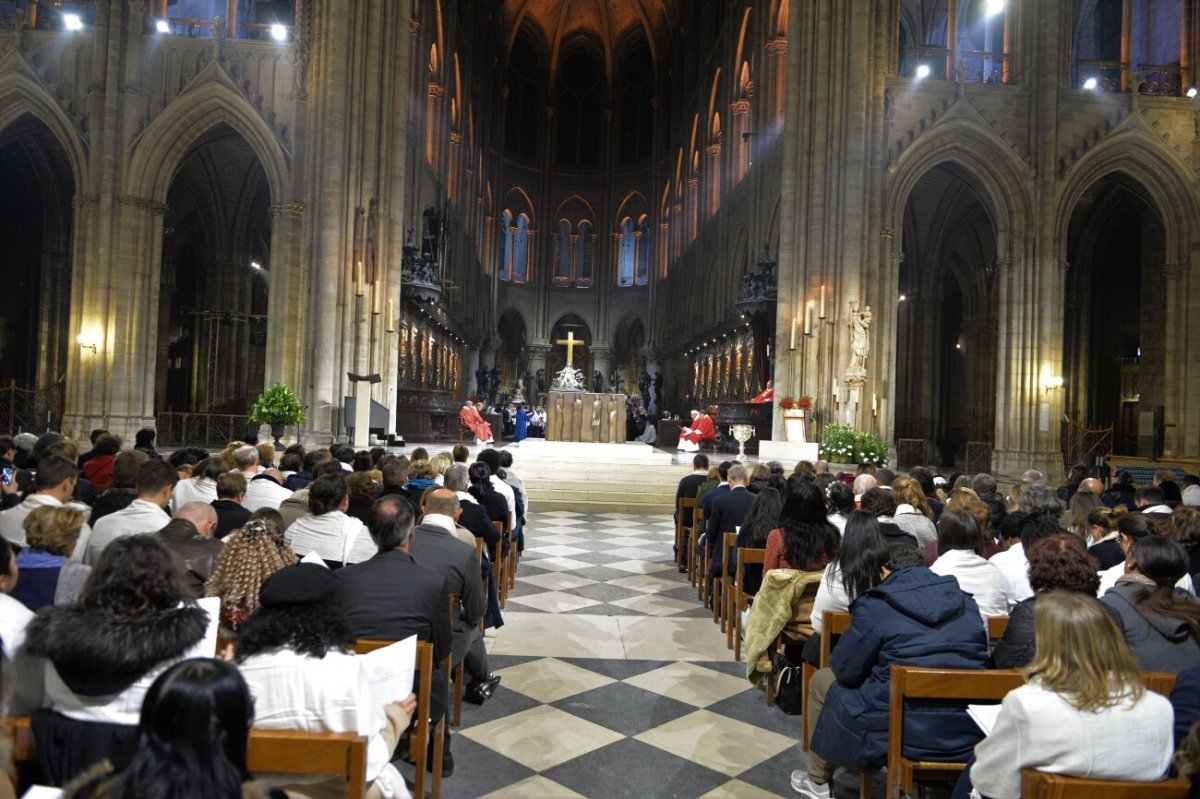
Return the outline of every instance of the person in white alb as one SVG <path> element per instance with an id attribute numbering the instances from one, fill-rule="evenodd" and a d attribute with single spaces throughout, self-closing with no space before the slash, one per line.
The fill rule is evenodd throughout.
<path id="1" fill-rule="evenodd" d="M 26 546 L 24 526 L 25 518 L 35 509 L 41 507 L 58 507 L 68 503 L 86 515 L 91 511 L 86 505 L 71 501 L 79 473 L 77 467 L 66 458 L 52 456 L 43 458 L 35 475 L 34 492 L 26 497 L 20 504 L 0 512 L 0 534 L 11 543 L 21 547 Z M 81 531 L 75 559 L 83 559 L 82 547 L 91 533 L 91 528 L 85 523 Z"/>
<path id="2" fill-rule="evenodd" d="M 104 549 L 116 538 L 143 533 L 158 532 L 172 520 L 165 509 L 170 501 L 177 476 L 173 467 L 168 462 L 157 460 L 148 460 L 139 467 L 136 483 L 138 496 L 125 508 L 99 519 L 87 543 L 84 563 L 95 566 Z"/>
<path id="3" fill-rule="evenodd" d="M 340 474 L 323 473 L 308 485 L 309 514 L 303 516 L 286 528 L 285 537 L 295 553 L 301 557 L 313 552 L 328 564 L 335 567 L 369 560 L 377 550 L 367 530 L 361 521 L 344 513 L 350 501 L 345 478 Z"/>
<path id="4" fill-rule="evenodd" d="M 944 510 L 937 525 L 938 535 L 937 547 L 938 558 L 929 568 L 936 574 L 954 576 L 957 580 L 960 588 L 974 597 L 985 624 L 988 616 L 1007 616 L 1009 608 L 1004 576 L 998 568 L 982 557 L 984 541 L 974 517 L 965 510 Z"/>
<path id="5" fill-rule="evenodd" d="M 247 489 L 242 504 L 247 510 L 253 512 L 265 507 L 278 509 L 281 503 L 291 496 L 292 492 L 282 486 L 282 475 L 274 468 L 259 471 L 260 453 L 254 446 L 245 445 L 236 449 L 232 455 L 236 470 L 242 473 L 247 481 Z"/>

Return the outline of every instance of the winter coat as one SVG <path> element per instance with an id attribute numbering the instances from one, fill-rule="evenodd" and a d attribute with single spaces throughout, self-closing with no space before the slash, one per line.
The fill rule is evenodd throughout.
<path id="1" fill-rule="evenodd" d="M 992 652 L 991 659 L 991 667 L 998 669 L 1022 668 L 1032 661 L 1035 651 L 1034 622 L 1034 605 L 1039 595 L 1035 595 L 1016 604 L 1009 613 L 1009 619 L 1004 633 Z"/>
<path id="2" fill-rule="evenodd" d="M 1119 579 L 1116 585 L 1099 599 L 1112 611 L 1139 666 L 1143 671 L 1177 673 L 1183 670 L 1200 666 L 1200 643 L 1183 620 L 1164 617 L 1135 607 L 1136 597 L 1145 590 L 1153 590 L 1153 587 L 1127 575 Z M 1176 588 L 1177 595 L 1191 599 L 1187 593 Z"/>
<path id="3" fill-rule="evenodd" d="M 802 643 L 813 635 L 811 615 L 819 583 L 823 575 L 822 571 L 808 572 L 791 569 L 774 569 L 766 573 L 752 604 L 746 626 L 744 648 L 746 655 L 747 678 L 757 685 L 765 674 L 771 673 L 770 645 L 780 633 L 784 633 L 793 643 Z"/>
<path id="4" fill-rule="evenodd" d="M 888 742 L 888 717 L 891 665 L 960 669 L 984 669 L 988 658 L 988 639 L 975 601 L 959 588 L 954 577 L 936 575 L 924 566 L 912 566 L 890 574 L 883 583 L 859 596 L 851 605 L 851 625 L 832 651 L 831 666 L 837 681 L 831 686 L 813 734 L 811 749 L 821 757 L 852 769 L 877 768 L 886 759 Z M 982 735 L 961 704 L 923 703 L 906 711 L 904 755 L 922 760 L 965 761 Z"/>

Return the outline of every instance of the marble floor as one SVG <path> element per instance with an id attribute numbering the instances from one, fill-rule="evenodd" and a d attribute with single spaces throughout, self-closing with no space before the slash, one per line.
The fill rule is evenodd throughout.
<path id="1" fill-rule="evenodd" d="M 672 563 L 673 525 L 669 516 L 559 512 L 529 514 L 528 538 L 514 590 L 509 595 L 502 629 L 488 635 L 492 669 L 504 677 L 498 692 L 483 706 L 464 705 L 462 726 L 453 733 L 454 775 L 443 782 L 442 795 L 448 799 L 483 797 L 521 799 L 595 797 L 759 798 L 795 795 L 788 784 L 791 770 L 801 765 L 798 718 L 767 707 L 762 694 L 751 687 L 708 612 L 701 608 L 694 590 Z"/>

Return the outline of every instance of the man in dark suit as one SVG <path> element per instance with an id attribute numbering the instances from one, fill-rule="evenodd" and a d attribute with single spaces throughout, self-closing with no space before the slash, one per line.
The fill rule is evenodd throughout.
<path id="1" fill-rule="evenodd" d="M 455 597 L 455 618 L 452 630 L 452 667 L 465 658 L 465 669 L 468 679 L 463 698 L 475 704 L 481 704 L 489 698 L 501 680 L 490 673 L 479 622 L 483 615 L 485 599 L 480 578 L 480 564 L 474 548 L 458 539 L 455 532 L 456 522 L 461 512 L 459 501 L 454 492 L 446 488 L 433 490 L 426 498 L 425 514 L 413 534 L 409 552 L 420 565 L 436 571 L 445 578 L 447 588 Z"/>
<path id="2" fill-rule="evenodd" d="M 711 514 L 706 515 L 705 541 L 711 564 L 711 576 L 719 578 L 724 555 L 722 537 L 724 532 L 738 531 L 757 496 L 748 490 L 748 473 L 744 465 L 736 464 L 729 468 L 727 475 L 728 491 L 713 501 Z"/>
<path id="3" fill-rule="evenodd" d="M 477 538 L 482 538 L 489 549 L 500 540 L 500 533 L 495 527 L 482 506 L 467 492 L 468 484 L 467 468 L 462 463 L 456 463 L 449 468 L 444 476 L 444 486 L 454 492 L 460 504 L 460 513 L 457 523 L 469 531 Z"/>
<path id="4" fill-rule="evenodd" d="M 723 495 L 729 491 L 729 487 L 727 481 L 730 467 L 739 462 L 735 461 L 722 461 L 718 467 L 720 481 L 718 485 L 704 493 L 700 501 L 706 521 L 711 516 L 713 504 L 718 497 Z"/>
<path id="5" fill-rule="evenodd" d="M 694 499 L 699 488 L 707 480 L 708 464 L 708 456 L 702 453 L 697 453 L 693 459 L 693 472 L 682 478 L 679 483 L 676 492 L 674 517 L 677 522 L 681 522 L 686 532 L 691 529 L 693 522 L 693 508 L 684 509 L 681 521 L 679 503 L 682 498 Z M 686 565 L 680 565 L 679 572 L 686 572 Z M 689 539 L 686 535 L 682 540 L 686 543 Z"/>
<path id="6" fill-rule="evenodd" d="M 338 570 L 338 600 L 349 628 L 356 637 L 394 641 L 417 635 L 419 640 L 432 643 L 435 663 L 430 701 L 431 716 L 435 724 L 445 715 L 447 706 L 447 683 L 439 665 L 451 652 L 452 633 L 448 611 L 450 591 L 445 576 L 418 564 L 409 551 L 413 529 L 413 515 L 408 501 L 391 494 L 376 501 L 368 517 L 367 527 L 379 551 L 372 559 Z M 448 776 L 454 769 L 449 749 L 450 736 L 446 730 L 442 776 Z"/>
<path id="7" fill-rule="evenodd" d="M 251 512 L 242 505 L 247 485 L 244 475 L 238 472 L 227 472 L 220 475 L 216 481 L 217 499 L 211 503 L 218 520 L 214 536 L 218 540 L 224 539 L 228 534 L 244 526 L 251 518 Z"/>

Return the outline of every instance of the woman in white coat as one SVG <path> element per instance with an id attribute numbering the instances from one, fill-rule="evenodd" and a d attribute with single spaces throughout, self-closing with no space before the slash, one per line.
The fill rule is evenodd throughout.
<path id="1" fill-rule="evenodd" d="M 1167 698 L 1145 690 L 1140 671 L 1117 626 L 1098 600 L 1078 593 L 1051 591 L 1039 597 L 1035 610 L 1036 656 L 1024 673 L 1027 684 L 1007 694 L 993 728 L 975 750 L 975 759 L 957 786 L 953 797 L 982 796 L 991 799 L 1019 799 L 1022 768 L 1031 768 L 1053 773 L 1110 780 L 1155 781 L 1164 776 L 1173 756 L 1173 710 Z"/>
<path id="2" fill-rule="evenodd" d="M 975 519 L 967 510 L 944 510 L 937 525 L 938 538 L 937 543 L 938 558 L 930 567 L 933 572 L 945 576 L 953 576 L 958 580 L 960 588 L 974 597 L 985 624 L 987 616 L 1002 616 L 1008 614 L 1008 600 L 1003 573 L 983 557 L 985 543 Z"/>

